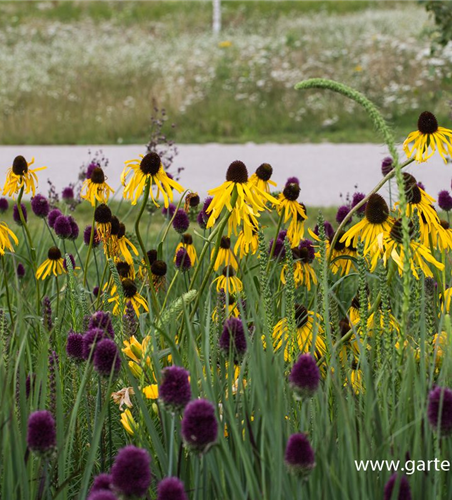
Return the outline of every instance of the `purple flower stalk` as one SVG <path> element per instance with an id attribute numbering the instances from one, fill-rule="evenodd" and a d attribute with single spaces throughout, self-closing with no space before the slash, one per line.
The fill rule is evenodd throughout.
<path id="1" fill-rule="evenodd" d="M 396 472 L 390 478 L 386 484 L 384 490 L 384 500 L 411 500 L 411 492 L 408 480 L 404 475 L 399 476 Z M 397 499 L 393 495 L 393 491 L 398 491 Z"/>
<path id="2" fill-rule="evenodd" d="M 303 477 L 307 476 L 315 466 L 315 455 L 308 438 L 306 434 L 298 433 L 290 436 L 289 440 L 288 440 L 285 452 L 285 460 L 286 464 L 291 471 Z"/>
<path id="3" fill-rule="evenodd" d="M 191 402 L 186 406 L 181 424 L 181 430 L 183 439 L 187 447 L 192 451 L 199 454 L 206 453 L 217 440 L 218 430 L 218 423 L 215 414 L 215 407 L 210 401 L 203 399 L 198 399 Z"/>
<path id="4" fill-rule="evenodd" d="M 114 341 L 108 338 L 104 338 L 98 342 L 95 348 L 93 362 L 94 360 L 94 367 L 99 374 L 105 377 L 109 377 L 113 371 L 113 376 L 117 376 L 121 367 L 121 361 L 118 348 Z"/>
<path id="5" fill-rule="evenodd" d="M 189 402 L 191 398 L 191 389 L 189 379 L 189 372 L 183 368 L 178 366 L 172 366 L 164 369 L 162 373 L 163 379 L 159 389 L 159 398 L 165 408 L 174 413 L 183 410 Z"/>
<path id="6" fill-rule="evenodd" d="M 319 386 L 320 380 L 320 372 L 315 360 L 310 354 L 302 354 L 292 368 L 289 378 L 289 382 L 297 397 L 301 399 L 307 399 L 313 396 Z"/>
<path id="7" fill-rule="evenodd" d="M 56 448 L 56 432 L 55 421 L 52 415 L 49 411 L 44 410 L 40 411 L 36 411 L 30 414 L 28 421 L 27 440 L 28 447 L 34 452 L 45 455 L 50 453 Z"/>
<path id="8" fill-rule="evenodd" d="M 184 487 L 184 485 L 181 480 L 175 477 L 167 477 L 160 481 L 157 488 L 157 500 L 188 500 Z"/>
<path id="9" fill-rule="evenodd" d="M 452 432 L 452 390 L 448 388 L 436 387 L 429 393 L 428 404 L 428 419 L 432 427 L 436 431 L 438 431 L 441 436 L 449 436 Z"/>
<path id="10" fill-rule="evenodd" d="M 222 334 L 219 340 L 219 346 L 225 356 L 229 356 L 232 350 L 234 357 L 241 358 L 245 353 L 247 349 L 247 342 L 242 322 L 239 318 L 231 317 L 225 322 Z"/>
<path id="11" fill-rule="evenodd" d="M 47 199 L 42 195 L 38 194 L 32 198 L 31 202 L 31 206 L 33 213 L 37 216 L 41 218 L 44 218 L 48 216 L 50 209 L 49 203 Z"/>
<path id="12" fill-rule="evenodd" d="M 150 457 L 148 452 L 144 449 L 138 448 L 132 445 L 129 445 L 119 450 L 111 470 L 112 482 L 113 486 L 120 492 L 125 495 L 142 497 L 146 494 L 150 486 L 151 480 Z"/>

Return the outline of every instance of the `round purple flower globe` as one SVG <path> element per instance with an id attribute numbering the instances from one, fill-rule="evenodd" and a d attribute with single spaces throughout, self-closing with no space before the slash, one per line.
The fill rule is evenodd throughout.
<path id="1" fill-rule="evenodd" d="M 121 367 L 121 361 L 118 348 L 114 341 L 108 338 L 104 338 L 98 342 L 95 348 L 93 362 L 94 360 L 94 367 L 99 374 L 108 378 L 113 371 L 113 377 L 117 375 Z"/>
<path id="2" fill-rule="evenodd" d="M 48 223 L 51 228 L 54 228 L 55 222 L 58 217 L 62 215 L 61 211 L 58 209 L 54 209 L 50 211 L 48 215 Z"/>
<path id="3" fill-rule="evenodd" d="M 112 481 L 113 487 L 125 495 L 142 497 L 147 493 L 151 482 L 150 455 L 145 449 L 138 448 L 132 445 L 129 445 L 119 450 L 111 470 Z"/>
<path id="4" fill-rule="evenodd" d="M 28 446 L 31 450 L 40 454 L 47 454 L 52 452 L 56 446 L 56 432 L 55 421 L 52 415 L 49 411 L 43 410 L 31 413 L 28 420 L 27 441 Z"/>
<path id="5" fill-rule="evenodd" d="M 176 268 L 183 272 L 188 271 L 192 266 L 191 260 L 186 249 L 184 248 L 180 248 L 176 254 L 175 263 Z"/>
<path id="6" fill-rule="evenodd" d="M 176 210 L 176 206 L 174 204 L 170 203 L 169 202 L 168 208 L 164 207 L 162 209 L 162 215 L 166 217 L 172 218 Z"/>
<path id="7" fill-rule="evenodd" d="M 205 230 L 207 227 L 207 222 L 206 215 L 204 212 L 200 211 L 197 216 L 197 222 L 201 229 Z"/>
<path id="8" fill-rule="evenodd" d="M 315 466 L 315 455 L 312 447 L 306 434 L 300 433 L 290 435 L 285 452 L 285 463 L 291 471 L 302 476 L 307 476 Z"/>
<path id="9" fill-rule="evenodd" d="M 355 192 L 352 197 L 352 201 L 351 204 L 352 208 L 353 208 L 365 198 L 365 194 L 360 192 Z M 365 212 L 366 204 L 366 203 L 360 207 L 357 211 L 357 213 L 361 214 Z"/>
<path id="10" fill-rule="evenodd" d="M 0 198 L 0 213 L 4 213 L 8 210 L 9 206 L 9 203 L 7 199 L 5 198 Z"/>
<path id="11" fill-rule="evenodd" d="M 22 263 L 19 263 L 17 267 L 16 271 L 18 278 L 23 278 L 25 275 L 25 268 Z"/>
<path id="12" fill-rule="evenodd" d="M 74 241 L 78 238 L 80 230 L 78 225 L 74 219 L 74 218 L 70 216 L 68 217 L 71 229 L 71 233 L 69 237 L 70 240 L 74 240 Z"/>
<path id="13" fill-rule="evenodd" d="M 157 500 L 188 500 L 188 497 L 185 492 L 184 485 L 181 480 L 175 477 L 167 477 L 159 482 L 157 489 Z"/>
<path id="14" fill-rule="evenodd" d="M 385 176 L 389 174 L 393 169 L 393 160 L 391 157 L 387 157 L 383 159 L 381 167 L 382 175 Z"/>
<path id="15" fill-rule="evenodd" d="M 327 221 L 325 221 L 324 224 L 325 236 L 327 240 L 331 239 L 334 235 L 334 230 L 331 224 Z M 318 236 L 319 236 L 319 230 L 318 225 L 316 225 L 313 232 Z"/>
<path id="16" fill-rule="evenodd" d="M 309 398 L 313 396 L 319 386 L 320 380 L 320 371 L 314 359 L 311 354 L 302 354 L 292 368 L 289 378 L 290 385 L 299 399 Z"/>
<path id="17" fill-rule="evenodd" d="M 111 491 L 109 490 L 104 489 L 102 490 L 98 490 L 92 493 L 88 496 L 87 500 L 119 500 L 117 496 Z"/>
<path id="18" fill-rule="evenodd" d="M 181 209 L 179 209 L 176 213 L 174 217 L 173 222 L 172 224 L 174 229 L 179 233 L 182 234 L 186 232 L 189 226 L 190 222 L 189 223 L 189 218 L 185 211 Z"/>
<path id="19" fill-rule="evenodd" d="M 91 352 L 98 342 L 104 338 L 104 331 L 99 328 L 90 328 L 83 336 L 83 359 L 88 360 L 91 354 Z M 91 357 L 93 358 L 94 352 Z"/>
<path id="20" fill-rule="evenodd" d="M 336 221 L 340 224 L 350 212 L 350 207 L 344 205 L 339 207 L 337 212 L 336 215 Z"/>
<path id="21" fill-rule="evenodd" d="M 86 179 L 91 179 L 92 174 L 96 168 L 99 168 L 100 166 L 98 163 L 94 162 L 93 162 L 89 164 L 86 171 Z"/>
<path id="22" fill-rule="evenodd" d="M 242 322 L 239 318 L 231 317 L 224 324 L 223 330 L 219 340 L 219 346 L 225 356 L 229 356 L 232 350 L 234 357 L 241 358 L 245 353 L 247 349 L 247 342 Z"/>
<path id="23" fill-rule="evenodd" d="M 439 432 L 441 436 L 449 436 L 452 432 L 452 390 L 444 387 L 436 387 L 429 393 L 428 404 L 428 419 L 433 429 Z"/>
<path id="24" fill-rule="evenodd" d="M 411 492 L 408 480 L 404 475 L 399 476 L 395 472 L 389 479 L 385 486 L 384 491 L 384 500 L 411 500 Z M 397 499 L 393 495 L 393 491 L 398 491 Z"/>
<path id="25" fill-rule="evenodd" d="M 218 423 L 215 414 L 215 407 L 210 401 L 203 399 L 198 399 L 191 402 L 186 406 L 181 424 L 181 430 L 183 439 L 187 447 L 192 451 L 199 454 L 206 453 L 217 440 L 218 430 Z"/>
<path id="26" fill-rule="evenodd" d="M 159 388 L 159 398 L 165 408 L 172 412 L 182 411 L 189 402 L 191 398 L 191 389 L 189 379 L 189 372 L 183 368 L 178 366 L 166 367 L 162 372 L 162 382 Z"/>
<path id="27" fill-rule="evenodd" d="M 37 194 L 32 198 L 31 202 L 31 206 L 33 213 L 37 216 L 41 218 L 43 218 L 47 217 L 50 211 L 50 208 L 48 200 L 42 195 L 41 194 Z"/>
<path id="28" fill-rule="evenodd" d="M 110 313 L 102 311 L 96 311 L 91 317 L 89 321 L 88 328 L 89 329 L 95 328 L 99 328 L 103 330 L 106 335 L 112 339 L 114 338 L 114 330 Z"/>
<path id="29" fill-rule="evenodd" d="M 22 225 L 22 222 L 17 204 L 16 203 L 13 207 L 13 218 L 14 222 L 20 226 Z M 23 216 L 25 223 L 28 219 L 26 207 L 22 203 L 20 204 L 22 211 Z"/>
<path id="30" fill-rule="evenodd" d="M 69 217 L 63 216 L 65 215 L 59 215 L 55 221 L 54 226 L 54 230 L 57 236 L 62 239 L 66 239 L 70 237 L 72 233 L 72 230 L 70 221 Z"/>
<path id="31" fill-rule="evenodd" d="M 75 269 L 76 265 L 75 259 L 73 255 L 72 254 L 68 254 L 68 256 L 72 266 L 72 269 Z M 64 258 L 63 262 L 63 266 L 66 271 L 68 271 L 68 267 L 67 265 L 66 258 Z"/>
<path id="32" fill-rule="evenodd" d="M 278 260 L 284 260 L 286 253 L 285 247 L 283 239 L 277 238 L 275 245 L 273 256 L 273 258 L 277 259 Z M 271 248 L 272 250 L 274 240 L 272 239 L 271 238 L 269 245 L 269 255 L 271 251 Z"/>
<path id="33" fill-rule="evenodd" d="M 92 485 L 90 490 L 90 494 L 100 490 L 109 490 L 111 487 L 112 478 L 110 474 L 105 473 L 101 473 L 95 477 Z"/>
<path id="34" fill-rule="evenodd" d="M 83 335 L 74 332 L 70 332 L 67 338 L 66 351 L 67 355 L 75 361 L 80 362 L 84 360 L 83 349 L 84 344 L 84 340 Z"/>
<path id="35" fill-rule="evenodd" d="M 290 184 L 295 184 L 299 185 L 300 183 L 299 179 L 296 177 L 289 177 L 286 182 L 286 186 Z"/>
<path id="36" fill-rule="evenodd" d="M 447 190 L 444 190 L 438 193 L 438 204 L 441 209 L 447 212 L 451 210 L 452 210 L 452 197 Z"/>
<path id="37" fill-rule="evenodd" d="M 85 228 L 85 229 L 83 233 L 83 237 L 85 245 L 89 246 L 90 243 L 91 233 L 92 226 L 90 225 Z M 100 245 L 100 240 L 98 237 L 98 233 L 96 228 L 94 228 L 93 240 L 92 245 L 93 249 L 94 248 Z"/>
<path id="38" fill-rule="evenodd" d="M 75 196 L 74 195 L 74 191 L 72 186 L 68 186 L 64 188 L 62 192 L 62 198 L 65 203 L 70 204 L 74 201 Z"/>

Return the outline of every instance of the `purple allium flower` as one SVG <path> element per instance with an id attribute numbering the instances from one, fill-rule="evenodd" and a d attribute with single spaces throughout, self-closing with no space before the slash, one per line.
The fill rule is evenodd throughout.
<path id="1" fill-rule="evenodd" d="M 279 238 L 277 238 L 274 250 L 273 257 L 274 258 L 280 260 L 284 260 L 286 252 L 285 249 L 284 240 Z M 271 239 L 269 243 L 269 249 L 268 251 L 270 255 L 270 253 L 273 246 L 274 239 Z"/>
<path id="2" fill-rule="evenodd" d="M 365 198 L 365 194 L 360 192 L 355 192 L 352 197 L 352 201 L 351 204 L 352 208 L 353 208 Z M 365 212 L 366 204 L 362 205 L 357 211 L 357 213 L 361 213 L 360 214 Z"/>
<path id="3" fill-rule="evenodd" d="M 84 359 L 83 353 L 84 339 L 83 335 L 71 331 L 67 337 L 66 350 L 67 355 L 75 361 L 83 361 Z"/>
<path id="4" fill-rule="evenodd" d="M 68 217 L 71 229 L 71 233 L 69 237 L 70 240 L 75 240 L 78 238 L 79 234 L 79 227 L 77 223 L 74 219 L 74 218 L 70 216 Z"/>
<path id="5" fill-rule="evenodd" d="M 191 389 L 189 379 L 189 372 L 183 368 L 178 366 L 166 367 L 162 372 L 162 382 L 159 388 L 159 399 L 168 410 L 172 412 L 182 411 L 189 402 L 191 398 Z"/>
<path id="6" fill-rule="evenodd" d="M 112 339 L 114 338 L 114 330 L 110 313 L 102 311 L 96 311 L 91 317 L 89 323 L 88 329 L 99 328 L 103 330 L 106 335 Z"/>
<path id="7" fill-rule="evenodd" d="M 109 377 L 113 370 L 113 376 L 117 375 L 121 367 L 121 361 L 118 348 L 114 341 L 108 338 L 104 338 L 98 342 L 95 348 L 93 362 L 94 360 L 94 366 L 97 372 L 102 376 Z"/>
<path id="8" fill-rule="evenodd" d="M 51 228 L 54 228 L 55 222 L 58 217 L 62 215 L 61 211 L 58 209 L 54 209 L 50 211 L 48 215 L 48 223 Z"/>
<path id="9" fill-rule="evenodd" d="M 299 185 L 300 183 L 299 179 L 296 177 L 289 177 L 286 182 L 286 186 L 290 184 L 295 184 Z"/>
<path id="10" fill-rule="evenodd" d="M 185 492 L 184 485 L 181 480 L 175 477 L 167 477 L 158 483 L 157 492 L 157 500 L 189 500 Z"/>
<path id="11" fill-rule="evenodd" d="M 17 267 L 16 271 L 18 278 L 23 278 L 25 274 L 25 269 L 22 263 L 19 263 Z"/>
<path id="12" fill-rule="evenodd" d="M 452 210 L 452 197 L 448 191 L 444 190 L 438 193 L 438 204 L 441 209 L 447 212 L 451 210 Z"/>
<path id="13" fill-rule="evenodd" d="M 384 491 L 384 500 L 411 500 L 411 492 L 408 480 L 405 475 L 401 475 L 398 481 L 398 474 L 394 473 L 389 479 L 385 486 Z M 393 496 L 393 490 L 398 491 L 397 499 Z"/>
<path id="14" fill-rule="evenodd" d="M 343 205 L 339 207 L 336 214 L 336 221 L 340 224 L 350 212 L 350 207 L 346 206 L 347 205 Z"/>
<path id="15" fill-rule="evenodd" d="M 205 214 L 201 211 L 200 211 L 197 216 L 197 222 L 201 229 L 205 230 L 207 227 L 207 222 L 205 219 Z"/>
<path id="16" fill-rule="evenodd" d="M 97 298 L 99 294 L 99 287 L 97 286 L 96 285 L 93 289 L 93 295 Z"/>
<path id="17" fill-rule="evenodd" d="M 331 239 L 334 235 L 334 230 L 331 224 L 327 221 L 325 221 L 324 224 L 325 236 L 327 240 Z M 318 225 L 316 225 L 313 232 L 318 236 L 319 236 L 319 230 Z"/>
<path id="18" fill-rule="evenodd" d="M 44 218 L 48 216 L 50 209 L 49 203 L 47 199 L 43 195 L 39 194 L 37 194 L 32 198 L 31 202 L 31 206 L 33 213 L 37 216 L 41 218 Z"/>
<path id="19" fill-rule="evenodd" d="M 71 262 L 73 270 L 74 268 L 75 270 L 76 264 L 75 259 L 73 255 L 72 254 L 68 254 L 68 256 Z M 66 271 L 68 271 L 66 259 L 65 257 L 63 261 L 63 266 Z"/>
<path id="20" fill-rule="evenodd" d="M 306 434 L 300 433 L 290 435 L 285 452 L 285 461 L 290 470 L 295 473 L 305 476 L 309 474 L 311 470 L 315 467 L 315 455 L 308 438 Z"/>
<path id="21" fill-rule="evenodd" d="M 13 218 L 14 222 L 20 226 L 22 225 L 22 223 L 19 211 L 17 204 L 16 203 L 13 207 Z M 28 219 L 26 207 L 22 203 L 20 204 L 22 211 L 23 216 L 25 223 L 26 223 Z"/>
<path id="22" fill-rule="evenodd" d="M 70 204 L 73 202 L 75 196 L 74 195 L 74 191 L 72 186 L 68 186 L 64 188 L 62 192 L 62 198 L 65 203 Z"/>
<path id="23" fill-rule="evenodd" d="M 99 164 L 95 162 L 93 162 L 89 164 L 86 171 L 86 179 L 90 179 L 94 170 L 99 167 Z"/>
<path id="24" fill-rule="evenodd" d="M 302 354 L 292 368 L 289 378 L 290 385 L 300 399 L 312 397 L 319 385 L 320 381 L 320 371 L 313 357 L 309 354 Z"/>
<path id="25" fill-rule="evenodd" d="M 104 331 L 99 328 L 90 328 L 83 336 L 83 359 L 88 360 L 94 345 L 94 346 L 104 338 Z M 93 352 L 92 358 L 95 356 Z"/>
<path id="26" fill-rule="evenodd" d="M 452 389 L 437 386 L 430 392 L 428 400 L 428 419 L 432 427 L 435 431 L 439 431 L 440 435 L 447 436 L 451 434 L 452 430 Z"/>
<path id="27" fill-rule="evenodd" d="M 111 471 L 112 483 L 115 488 L 125 495 L 142 497 L 147 493 L 151 482 L 150 458 L 149 453 L 144 449 L 138 448 L 132 445 L 129 445 L 119 450 Z"/>
<path id="28" fill-rule="evenodd" d="M 69 217 L 63 216 L 65 215 L 59 215 L 55 221 L 54 226 L 54 230 L 57 236 L 62 239 L 66 239 L 70 237 L 72 233 L 71 223 L 70 222 Z"/>
<path id="29" fill-rule="evenodd" d="M 27 441 L 28 446 L 32 451 L 43 454 L 53 451 L 56 446 L 56 434 L 55 421 L 52 415 L 49 411 L 44 410 L 31 413 L 28 420 Z"/>
<path id="30" fill-rule="evenodd" d="M 393 160 L 391 157 L 387 157 L 383 159 L 381 167 L 382 175 L 385 176 L 389 174 L 393 169 Z"/>
<path id="31" fill-rule="evenodd" d="M 187 230 L 189 226 L 189 220 L 188 216 L 184 210 L 180 209 L 176 212 L 176 213 L 174 217 L 173 222 L 172 224 L 174 229 L 179 233 L 182 234 L 187 231 Z"/>
<path id="32" fill-rule="evenodd" d="M 118 498 L 112 491 L 105 489 L 101 489 L 103 490 L 98 490 L 92 493 L 88 496 L 87 500 L 118 500 Z"/>
<path id="33" fill-rule="evenodd" d="M 307 239 L 302 239 L 304 240 L 301 240 L 298 248 L 299 250 L 299 257 L 302 262 L 307 263 L 311 263 L 314 261 L 315 257 L 315 249 L 312 241 Z"/>
<path id="34" fill-rule="evenodd" d="M 229 356 L 231 349 L 235 356 L 242 357 L 245 353 L 247 349 L 247 342 L 242 322 L 239 318 L 231 317 L 224 324 L 223 330 L 219 340 L 219 346 L 225 356 Z"/>
<path id="35" fill-rule="evenodd" d="M 287 234 L 287 230 L 282 230 L 280 231 L 279 231 L 277 239 L 284 240 L 286 238 Z"/>
<path id="36" fill-rule="evenodd" d="M 91 230 L 92 226 L 90 225 L 85 228 L 83 235 L 85 245 L 89 246 L 91 235 Z M 100 240 L 98 236 L 98 233 L 96 228 L 94 228 L 93 240 L 92 247 L 94 248 L 100 245 Z"/>
<path id="37" fill-rule="evenodd" d="M 162 209 L 162 215 L 166 217 L 169 216 L 169 218 L 172 218 L 176 210 L 176 206 L 174 204 L 170 203 L 169 202 L 168 208 L 164 207 Z"/>
<path id="38" fill-rule="evenodd" d="M 425 191 L 425 187 L 423 183 L 419 181 L 417 182 L 417 186 L 421 189 Z"/>
<path id="39" fill-rule="evenodd" d="M 0 213 L 3 213 L 7 211 L 9 207 L 9 203 L 7 199 L 5 198 L 0 198 Z"/>
<path id="40" fill-rule="evenodd" d="M 206 215 L 208 213 L 206 212 L 210 205 L 213 199 L 212 197 L 207 197 L 204 201 L 203 205 L 202 210 Z"/>
<path id="41" fill-rule="evenodd" d="M 217 439 L 218 431 L 218 425 L 215 413 L 215 407 L 210 401 L 203 399 L 198 399 L 191 402 L 186 406 L 181 424 L 181 430 L 183 439 L 188 448 L 193 451 L 200 454 L 207 452 Z"/>
<path id="42" fill-rule="evenodd" d="M 94 493 L 95 491 L 104 490 L 109 490 L 111 486 L 112 478 L 110 474 L 105 473 L 101 473 L 95 477 L 92 485 L 90 490 L 90 494 Z"/>
<path id="43" fill-rule="evenodd" d="M 191 260 L 186 249 L 184 248 L 180 248 L 177 253 L 176 255 L 175 264 L 176 268 L 183 272 L 188 271 L 192 266 Z"/>

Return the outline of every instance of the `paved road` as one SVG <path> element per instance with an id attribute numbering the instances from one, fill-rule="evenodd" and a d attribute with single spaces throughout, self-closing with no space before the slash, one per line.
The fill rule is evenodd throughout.
<path id="1" fill-rule="evenodd" d="M 300 199 L 309 206 L 338 206 L 341 202 L 340 193 L 354 192 L 356 184 L 359 190 L 365 192 L 372 188 L 381 177 L 380 168 L 381 160 L 388 154 L 385 147 L 372 144 L 318 144 L 286 145 L 268 144 L 258 145 L 249 143 L 242 145 L 221 145 L 217 144 L 197 145 L 181 145 L 174 166 L 186 168 L 181 176 L 181 184 L 198 192 L 203 196 L 207 195 L 207 190 L 224 182 L 225 171 L 230 162 L 237 159 L 244 160 L 251 174 L 262 162 L 269 162 L 274 168 L 274 179 L 280 187 L 288 177 L 294 175 L 300 178 L 302 189 Z M 40 189 L 44 194 L 47 190 L 46 180 L 49 176 L 59 189 L 76 179 L 80 165 L 88 159 L 88 150 L 95 151 L 101 149 L 110 162 L 107 172 L 110 184 L 116 189 L 119 185 L 119 178 L 125 160 L 135 158 L 145 150 L 141 145 L 119 146 L 0 146 L 0 185 L 3 181 L 4 173 L 16 155 L 21 154 L 28 158 L 35 157 L 37 166 L 47 165 L 48 170 L 39 174 L 41 180 Z M 425 164 L 410 166 L 409 171 L 425 184 L 427 191 L 435 198 L 440 189 L 450 189 L 452 174 L 452 164 L 445 165 L 438 155 Z"/>

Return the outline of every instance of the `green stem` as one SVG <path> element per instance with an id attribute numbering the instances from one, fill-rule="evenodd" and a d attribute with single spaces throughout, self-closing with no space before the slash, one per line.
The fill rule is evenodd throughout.
<path id="1" fill-rule="evenodd" d="M 95 206 L 93 212 L 93 216 L 91 228 L 90 239 L 84 268 L 83 279 L 83 286 L 85 287 L 86 285 L 88 268 L 89 266 L 89 261 L 92 248 L 94 239 L 95 225 L 95 212 L 97 205 L 97 199 L 95 202 Z"/>
<path id="2" fill-rule="evenodd" d="M 9 287 L 7 277 L 6 265 L 5 264 L 4 256 L 2 255 L 1 257 L 3 269 L 4 279 L 5 295 L 6 293 L 7 302 L 10 318 L 12 329 L 14 329 L 14 322 L 12 312 L 11 301 L 10 303 Z"/>
<path id="3" fill-rule="evenodd" d="M 161 309 L 162 312 L 165 308 L 170 292 L 180 272 L 180 270 L 178 269 L 175 274 L 167 290 L 167 292 Z"/>
<path id="4" fill-rule="evenodd" d="M 171 421 L 170 434 L 169 439 L 170 437 L 169 456 L 168 477 L 172 476 L 173 459 L 174 439 L 175 418 L 175 413 L 172 413 Z"/>

